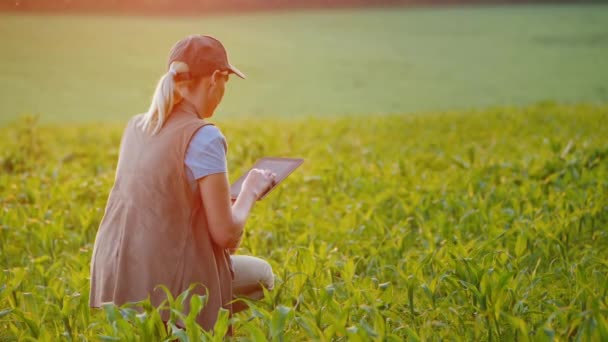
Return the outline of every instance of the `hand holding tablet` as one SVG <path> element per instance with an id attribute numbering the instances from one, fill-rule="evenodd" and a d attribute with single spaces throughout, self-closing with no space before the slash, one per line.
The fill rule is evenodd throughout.
<path id="1" fill-rule="evenodd" d="M 248 175 L 252 170 L 257 169 L 255 172 L 261 172 L 263 176 L 273 178 L 271 186 L 265 191 L 258 196 L 258 200 L 265 198 L 274 188 L 298 167 L 303 163 L 303 159 L 297 158 L 264 157 L 260 159 L 243 175 L 230 187 L 230 193 L 232 201 L 235 201 L 239 194 Z"/>
<path id="2" fill-rule="evenodd" d="M 256 200 L 260 198 L 271 186 L 275 184 L 276 175 L 277 174 L 268 169 L 264 169 L 252 168 L 247 173 L 242 185 L 241 190 L 248 189 L 254 196 Z"/>

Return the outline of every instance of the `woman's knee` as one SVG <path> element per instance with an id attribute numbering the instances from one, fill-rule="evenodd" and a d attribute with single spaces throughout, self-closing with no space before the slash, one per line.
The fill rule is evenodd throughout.
<path id="1" fill-rule="evenodd" d="M 274 274 L 271 265 L 266 261 L 260 258 L 242 255 L 232 256 L 235 273 L 235 277 L 233 285 L 238 288 L 249 291 L 251 286 L 262 286 L 269 290 L 274 289 Z"/>
<path id="2" fill-rule="evenodd" d="M 272 290 L 274 287 L 274 274 L 271 266 L 267 261 L 263 260 L 262 259 L 261 273 L 261 277 L 260 281 L 263 285 L 263 286 L 269 290 Z"/>

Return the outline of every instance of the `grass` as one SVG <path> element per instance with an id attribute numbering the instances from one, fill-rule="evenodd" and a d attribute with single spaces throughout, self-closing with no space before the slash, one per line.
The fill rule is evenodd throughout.
<path id="1" fill-rule="evenodd" d="M 502 340 L 589 341 L 608 340 L 608 119 L 607 5 L 565 5 L 422 9 L 339 10 L 174 18 L 146 17 L 0 15 L 0 90 L 0 297 L 0 341 L 115 340 L 129 341 L 221 339 L 229 322 L 234 326 L 237 340 Z M 210 33 L 224 40 L 232 62 L 249 75 L 248 81 L 232 80 L 215 121 L 229 140 L 228 164 L 233 181 L 262 155 L 302 156 L 306 161 L 300 169 L 256 207 L 248 223 L 242 253 L 267 258 L 277 275 L 276 289 L 248 310 L 229 319 L 223 312 L 213 335 L 195 328 L 192 314 L 183 317 L 189 329 L 163 332 L 157 311 L 144 301 L 141 315 L 130 306 L 88 310 L 89 266 L 94 239 L 113 180 L 122 130 L 127 117 L 145 110 L 171 44 L 191 32 Z M 179 317 L 186 293 L 167 303 Z M 203 299 L 194 295 L 193 307 L 203 305 Z M 39 114 L 39 120 L 22 114 Z"/>
<path id="2" fill-rule="evenodd" d="M 251 309 L 232 318 L 238 340 L 440 340 L 608 340 L 608 152 L 608 107 L 604 105 L 564 105 L 542 103 L 522 108 L 497 106 L 486 110 L 364 117 L 227 121 L 220 126 L 228 139 L 231 179 L 236 179 L 256 158 L 266 155 L 303 156 L 305 164 L 255 209 L 247 226 L 243 252 L 269 259 L 277 276 L 277 287 Z M 139 316 L 130 308 L 88 311 L 89 265 L 94 238 L 113 179 L 122 125 L 53 125 L 22 121 L 1 128 L 0 158 L 0 266 L 0 340 L 154 340 L 163 338 L 156 311 L 151 308 Z M 172 338 L 196 340 L 201 333 L 192 327 L 186 331 L 172 330 Z M 215 339 L 219 341 L 228 321 L 226 316 L 218 322 Z M 179 310 L 180 297 L 171 306 Z"/>
<path id="3" fill-rule="evenodd" d="M 570 103 L 607 103 L 608 58 L 607 5 L 548 5 L 544 6 L 472 7 L 433 9 L 393 9 L 286 12 L 200 17 L 57 16 L 0 14 L 0 39 L 3 43 L 0 59 L 0 124 L 6 124 L 22 114 L 40 114 L 42 122 L 122 122 L 129 116 L 146 110 L 157 79 L 163 71 L 170 46 L 178 39 L 193 32 L 214 34 L 226 44 L 231 61 L 249 76 L 248 81 L 232 80 L 220 111 L 224 117 L 234 118 L 330 116 L 337 115 L 374 115 L 380 113 L 405 113 L 478 108 L 494 105 L 522 105 L 548 100 Z"/>

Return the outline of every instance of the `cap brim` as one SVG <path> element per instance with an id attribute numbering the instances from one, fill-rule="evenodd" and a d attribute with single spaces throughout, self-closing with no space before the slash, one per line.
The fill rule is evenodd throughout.
<path id="1" fill-rule="evenodd" d="M 247 79 L 246 78 L 245 74 L 240 71 L 239 69 L 234 66 L 230 64 L 228 64 L 228 68 L 230 71 L 230 72 L 235 74 L 241 78 L 243 79 Z"/>

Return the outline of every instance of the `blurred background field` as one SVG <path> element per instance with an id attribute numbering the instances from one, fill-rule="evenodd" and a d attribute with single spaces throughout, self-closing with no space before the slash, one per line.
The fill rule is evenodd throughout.
<path id="1" fill-rule="evenodd" d="M 182 36 L 192 33 L 213 34 L 224 42 L 232 62 L 250 77 L 245 81 L 232 79 L 217 118 L 299 117 L 303 116 L 366 115 L 477 108 L 493 105 L 521 105 L 542 101 L 606 103 L 608 97 L 608 5 L 504 5 L 472 7 L 351 9 L 223 14 L 184 17 L 87 15 L 39 15 L 26 13 L 0 14 L 0 90 L 0 125 L 24 114 L 39 114 L 43 122 L 122 122 L 132 115 L 146 110 L 157 80 L 165 70 L 169 47 Z"/>

